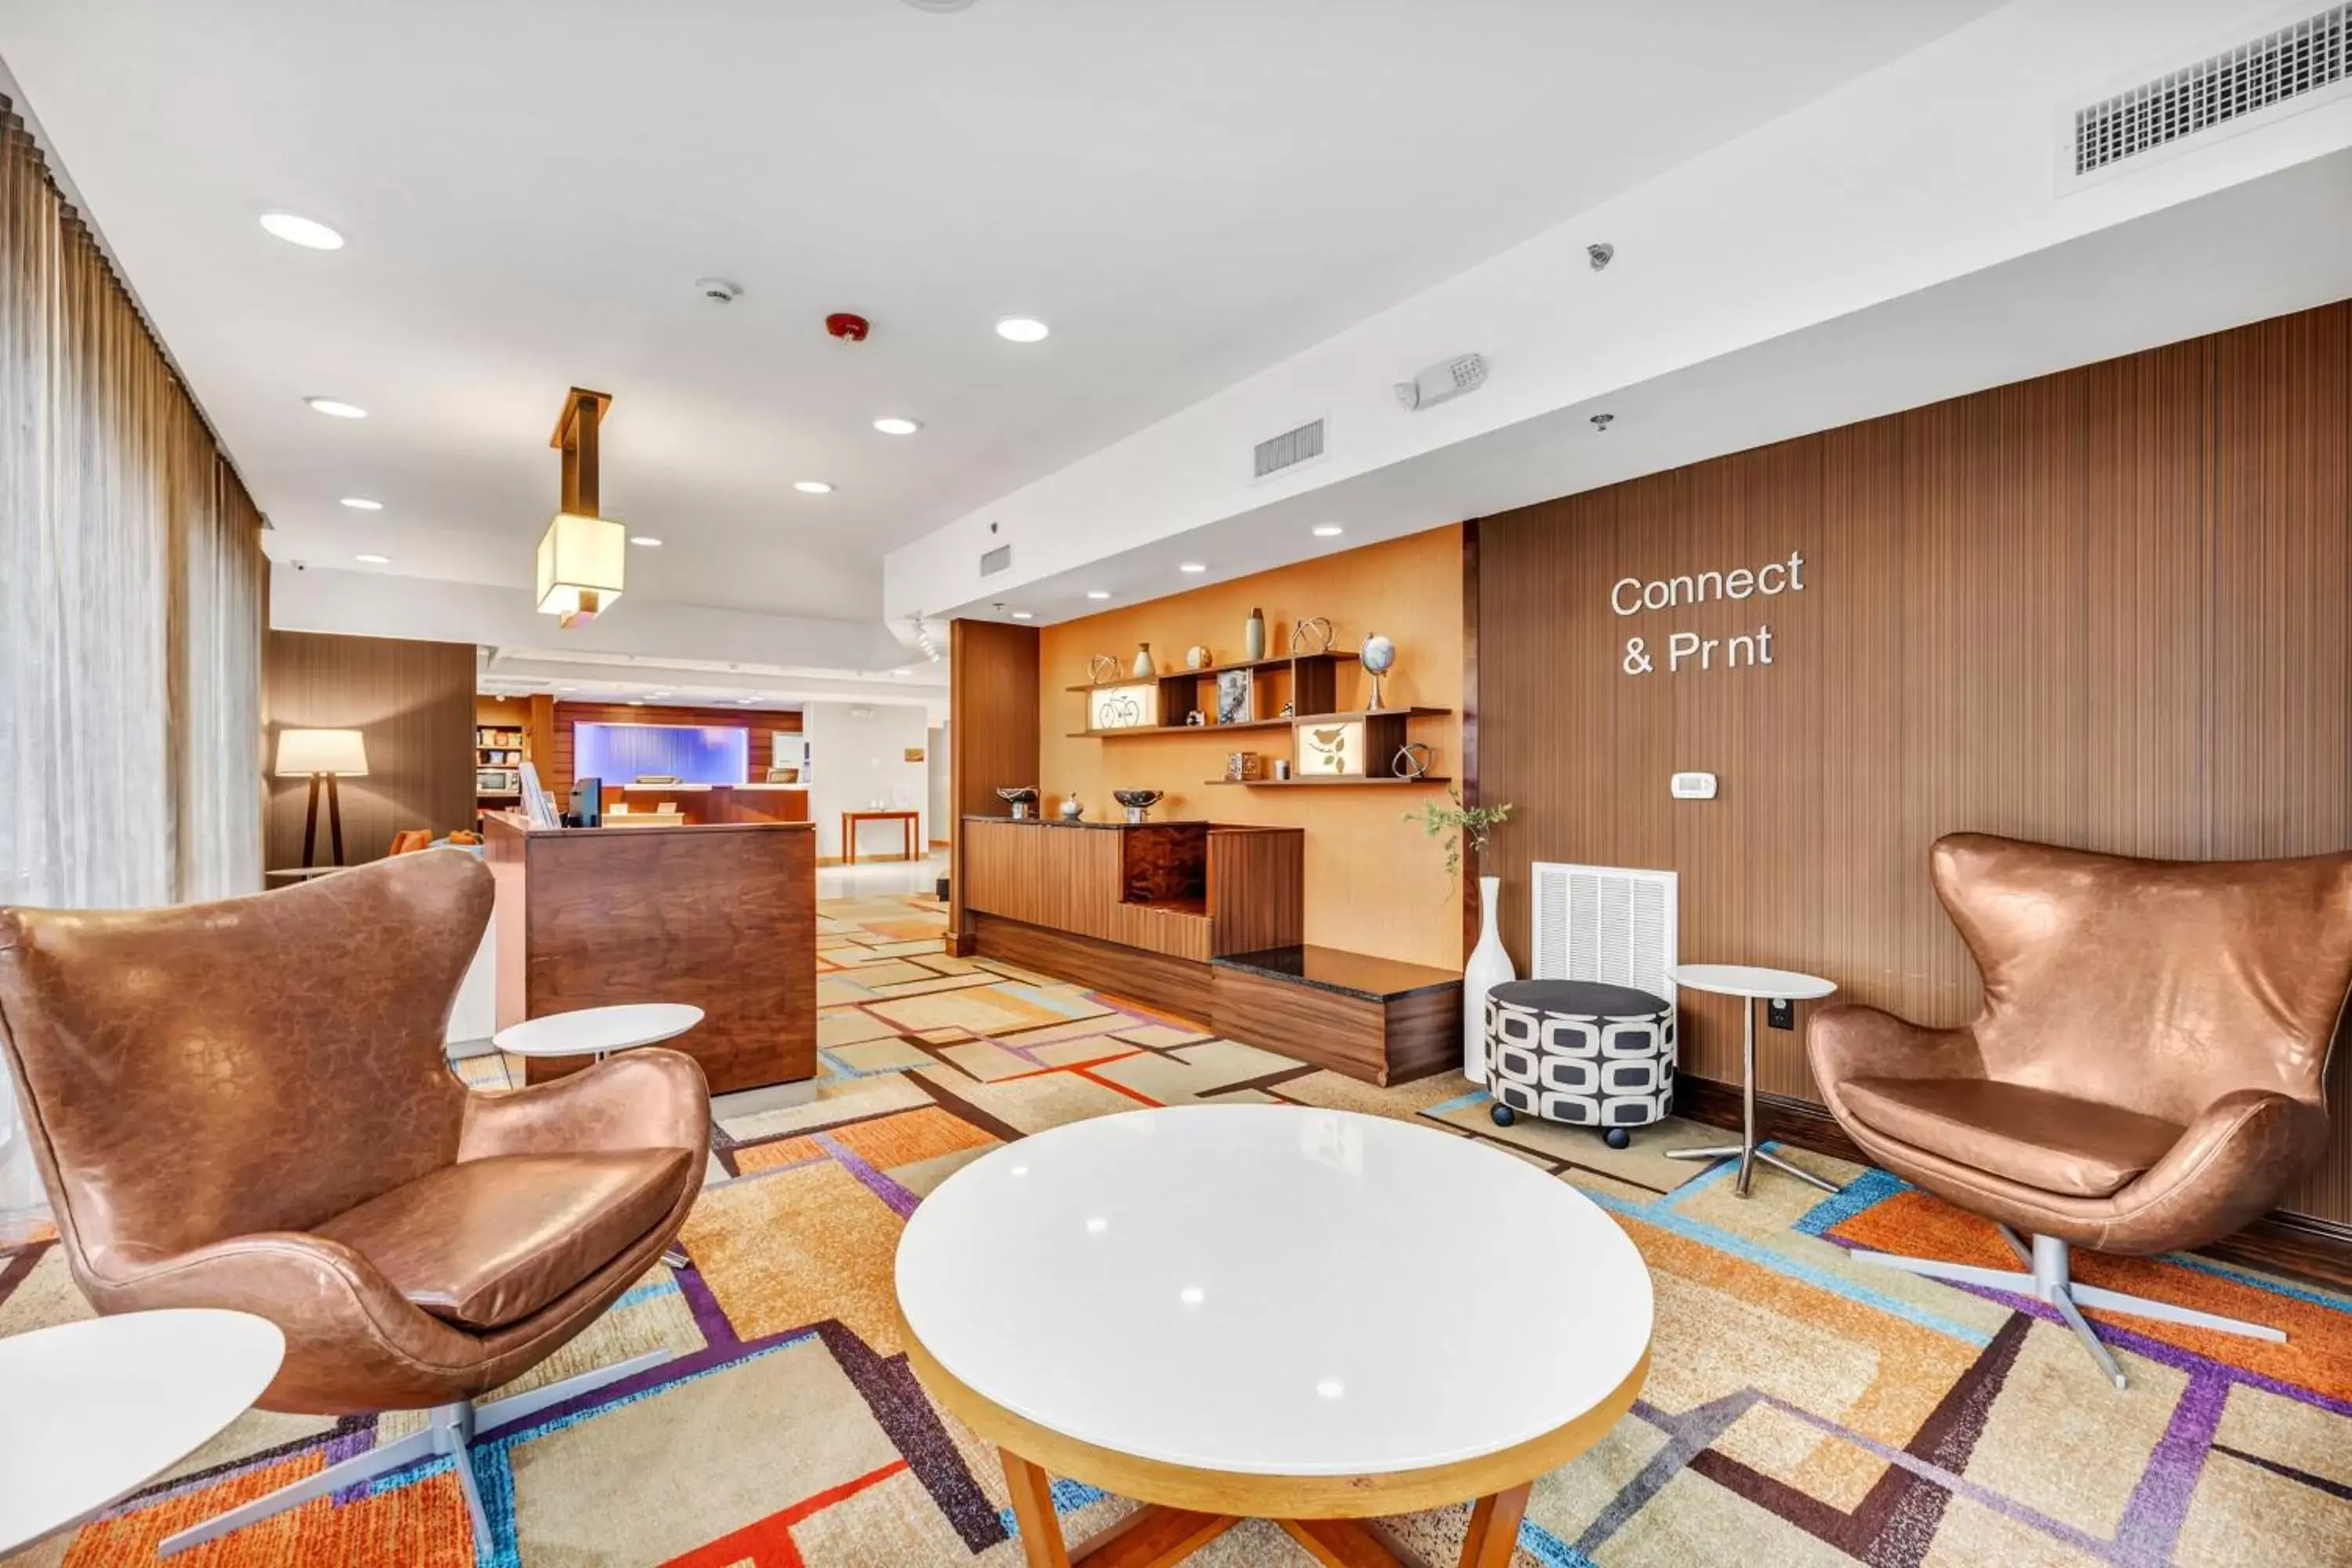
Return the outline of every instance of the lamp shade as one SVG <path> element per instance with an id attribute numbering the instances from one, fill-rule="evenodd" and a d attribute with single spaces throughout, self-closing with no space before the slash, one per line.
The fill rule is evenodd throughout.
<path id="1" fill-rule="evenodd" d="M 537 610 L 572 619 L 593 616 L 617 600 L 622 593 L 627 531 L 621 522 L 565 512 L 554 516 L 537 548 Z"/>
<path id="2" fill-rule="evenodd" d="M 354 729 L 284 729 L 279 734 L 275 773 L 280 776 L 303 776 L 324 773 L 344 776 L 364 776 L 368 771 L 362 732 Z"/>

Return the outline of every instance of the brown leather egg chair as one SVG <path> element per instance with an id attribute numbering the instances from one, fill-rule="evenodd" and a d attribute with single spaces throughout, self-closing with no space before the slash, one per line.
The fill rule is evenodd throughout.
<path id="1" fill-rule="evenodd" d="M 2279 1341 L 2278 1330 L 2072 1281 L 2072 1246 L 2137 1256 L 2210 1244 L 2262 1215 L 2325 1150 L 2329 1133 L 2322 1080 L 2352 977 L 2352 853 L 2250 862 L 2178 862 L 2125 858 L 1973 833 L 1938 839 L 1929 856 L 1934 886 L 1983 973 L 1983 1011 L 1966 1027 L 1929 1030 L 1865 1005 L 1836 1005 L 1813 1016 L 1807 1044 L 1815 1076 L 1834 1117 L 1873 1162 L 1999 1225 L 2024 1273 L 1865 1252 L 1858 1259 L 2036 1296 L 2063 1314 L 2117 1389 L 2126 1376 L 2079 1312 L 2083 1305 Z"/>
<path id="2" fill-rule="evenodd" d="M 483 1552 L 493 1546 L 466 1450 L 477 1426 L 499 1425 L 659 1363 L 660 1352 L 478 1407 L 471 1399 L 522 1375 L 585 1329 L 662 1257 L 699 1191 L 709 1138 L 708 1091 L 698 1064 L 675 1051 L 635 1050 L 551 1083 L 500 1096 L 468 1091 L 445 1060 L 444 1029 L 491 908 L 491 874 L 472 854 L 441 848 L 401 856 L 271 893 L 182 908 L 123 911 L 0 910 L 0 1035 L 73 1277 L 100 1313 L 172 1307 L 236 1308 L 270 1320 L 285 1332 L 287 1355 L 262 1407 L 331 1415 L 429 1407 L 427 1426 L 166 1540 L 166 1554 L 436 1454 L 453 1456 Z"/>

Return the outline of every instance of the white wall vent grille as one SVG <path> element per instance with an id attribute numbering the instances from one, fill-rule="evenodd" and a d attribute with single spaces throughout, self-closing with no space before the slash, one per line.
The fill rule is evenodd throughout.
<path id="1" fill-rule="evenodd" d="M 1318 418 L 1255 445 L 1254 455 L 1254 479 L 1262 479 L 1283 470 L 1323 456 L 1325 449 L 1325 420 Z"/>
<path id="2" fill-rule="evenodd" d="M 1010 569 L 1012 563 L 1012 547 L 1009 542 L 984 552 L 980 559 L 980 574 L 985 576 L 999 574 Z"/>
<path id="3" fill-rule="evenodd" d="M 2077 177 L 2345 81 L 2347 71 L 2347 28 L 2352 28 L 2352 5 L 2341 5 L 2082 108 L 2073 115 L 2073 167 Z"/>
<path id="4" fill-rule="evenodd" d="M 1632 986 L 1675 1003 L 1677 992 L 1670 974 L 1677 961 L 1677 873 L 1670 871 L 1537 862 L 1533 867 L 1532 977 L 1589 980 Z"/>

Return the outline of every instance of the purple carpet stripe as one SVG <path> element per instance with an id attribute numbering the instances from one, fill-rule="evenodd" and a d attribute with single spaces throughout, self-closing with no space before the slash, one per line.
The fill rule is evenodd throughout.
<path id="1" fill-rule="evenodd" d="M 817 1324 L 817 1331 L 833 1356 L 909 1468 L 971 1552 L 978 1554 L 1007 1539 L 999 1513 L 976 1481 L 913 1374 L 904 1355 L 884 1360 L 838 1320 Z"/>
<path id="2" fill-rule="evenodd" d="M 2230 1383 L 2217 1369 L 2194 1371 L 2124 1513 L 2117 1537 L 2118 1547 L 2128 1561 L 2156 1565 L 2169 1562 L 2227 1404 Z"/>
<path id="3" fill-rule="evenodd" d="M 208 1487 L 229 1478 L 246 1474 L 315 1450 L 323 1450 L 328 1465 L 374 1447 L 375 1415 L 345 1416 L 331 1430 L 273 1446 L 240 1458 L 160 1481 L 126 1494 L 93 1518 L 114 1518 L 166 1499 Z"/>
<path id="4" fill-rule="evenodd" d="M 717 1349 L 739 1343 L 738 1337 L 728 1318 L 697 1268 L 673 1269 L 673 1277 L 695 1322 L 704 1336 L 707 1348 Z"/>
<path id="5" fill-rule="evenodd" d="M 541 1428 L 571 1422 L 607 1405 L 627 1402 L 815 1336 L 814 1327 L 805 1325 L 749 1341 L 736 1341 L 676 1357 L 643 1373 L 589 1390 L 495 1427 L 486 1427 L 477 1434 L 477 1442 L 525 1439 Z"/>
<path id="6" fill-rule="evenodd" d="M 1811 1412 L 1780 1397 L 1768 1394 L 1760 1395 L 1760 1402 L 1863 1449 L 1889 1464 L 1897 1465 L 1956 1495 L 1963 1496 L 1989 1510 L 2043 1531 L 2086 1554 L 2105 1562 L 2122 1562 L 2113 1545 L 1920 1458 Z"/>
<path id="7" fill-rule="evenodd" d="M 920 1204 L 920 1197 L 875 1167 L 828 1134 L 821 1132 L 814 1135 L 817 1142 L 838 1163 L 903 1219 L 912 1215 Z"/>

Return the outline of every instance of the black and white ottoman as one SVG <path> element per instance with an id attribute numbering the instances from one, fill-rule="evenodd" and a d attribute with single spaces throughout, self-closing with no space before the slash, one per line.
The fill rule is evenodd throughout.
<path id="1" fill-rule="evenodd" d="M 1630 1142 L 1630 1129 L 1655 1122 L 1671 1113 L 1676 1054 L 1674 1009 L 1664 999 L 1632 987 L 1584 981 L 1529 980 L 1497 984 L 1487 993 L 1485 1023 L 1496 1123 L 1508 1126 L 1520 1111 L 1563 1124 L 1601 1129 L 1611 1148 L 1622 1148 Z"/>

